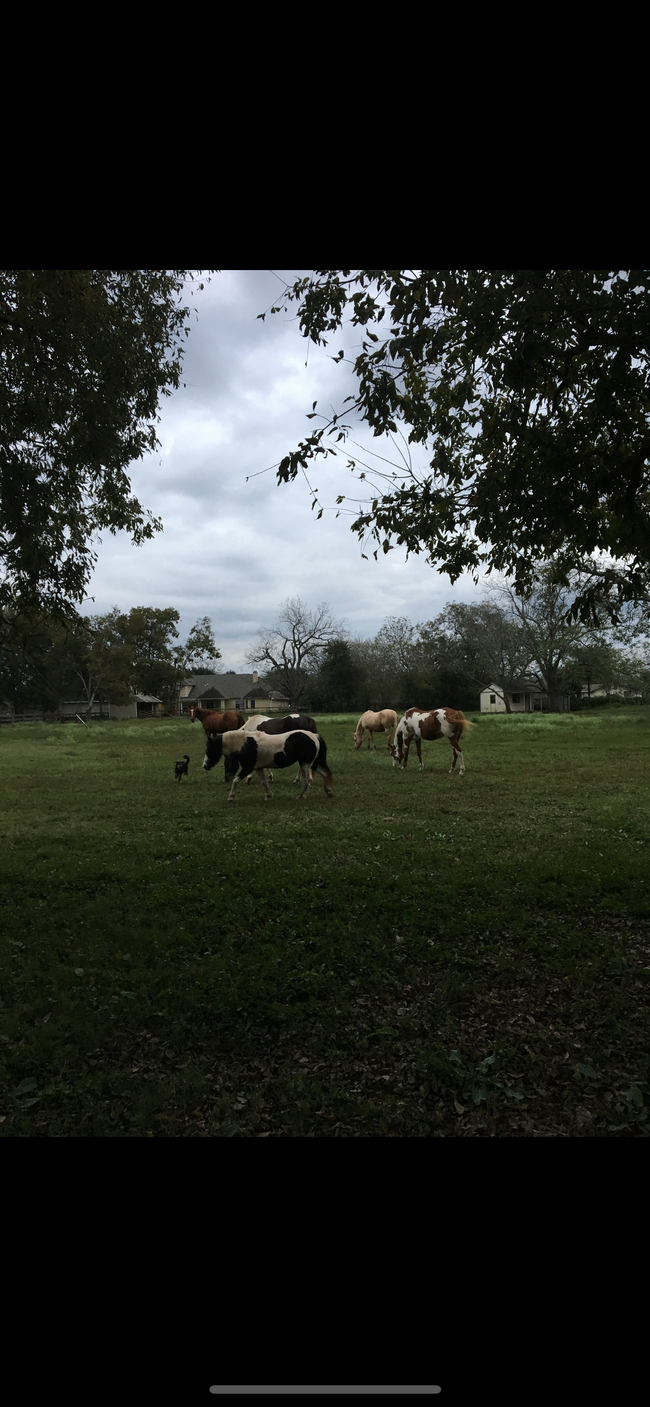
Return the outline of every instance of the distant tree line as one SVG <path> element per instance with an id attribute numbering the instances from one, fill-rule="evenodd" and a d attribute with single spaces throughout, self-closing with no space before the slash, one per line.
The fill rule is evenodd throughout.
<path id="1" fill-rule="evenodd" d="M 297 597 L 284 602 L 273 625 L 260 629 L 245 658 L 258 666 L 263 683 L 284 693 L 292 707 L 341 713 L 369 708 L 446 705 L 469 711 L 478 709 L 480 689 L 494 685 L 510 710 L 509 689 L 518 678 L 532 678 L 549 697 L 570 693 L 578 706 L 599 685 L 613 693 L 631 691 L 650 701 L 649 604 L 628 607 L 615 627 L 608 619 L 590 625 L 572 617 L 571 604 L 580 582 L 559 586 L 545 566 L 538 566 L 535 588 L 522 597 L 503 579 L 492 582 L 477 603 L 449 602 L 435 618 L 414 624 L 404 617 L 389 617 L 372 639 L 354 638 L 325 602 L 311 609 Z M 0 702 L 19 713 L 27 706 L 56 711 L 65 697 L 78 699 L 88 713 L 96 702 L 123 704 L 134 691 L 159 697 L 169 711 L 175 711 L 181 685 L 193 673 L 212 673 L 221 657 L 208 616 L 198 619 L 182 644 L 177 610 L 138 606 L 125 613 L 116 608 L 104 615 L 63 617 L 8 608 L 0 613 Z"/>
<path id="2" fill-rule="evenodd" d="M 88 713 L 96 702 L 125 704 L 133 691 L 158 696 L 169 709 L 174 709 L 181 684 L 191 671 L 212 670 L 220 657 L 209 617 L 196 621 L 183 645 L 179 640 L 179 612 L 172 608 L 159 609 L 141 606 L 122 613 L 116 608 L 106 614 L 85 617 L 75 614 L 64 617 L 7 608 L 0 615 L 0 701 L 17 713 L 30 706 L 56 712 L 64 698 L 77 698 Z"/>
<path id="3" fill-rule="evenodd" d="M 352 638 L 324 604 L 317 609 L 321 633 L 325 621 L 328 635 L 313 642 L 313 616 L 301 602 L 286 602 L 273 631 L 260 632 L 258 646 L 250 651 L 250 662 L 267 660 L 266 682 L 284 690 L 293 704 L 328 711 L 353 711 L 367 708 L 447 705 L 467 710 L 478 709 L 480 689 L 495 684 L 510 711 L 508 689 L 517 678 L 531 678 L 551 697 L 568 693 L 580 704 L 584 685 L 587 693 L 601 685 L 613 692 L 634 691 L 650 699 L 650 657 L 647 634 L 648 606 L 630 607 L 614 628 L 608 618 L 593 625 L 574 620 L 569 613 L 581 582 L 558 586 L 547 567 L 538 567 L 536 588 L 522 597 L 506 582 L 497 580 L 486 589 L 483 600 L 475 604 L 450 602 L 435 618 L 415 625 L 404 617 L 389 617 L 373 639 Z M 286 657 L 303 641 L 300 669 L 288 665 Z M 273 634 L 273 650 L 267 644 Z"/>

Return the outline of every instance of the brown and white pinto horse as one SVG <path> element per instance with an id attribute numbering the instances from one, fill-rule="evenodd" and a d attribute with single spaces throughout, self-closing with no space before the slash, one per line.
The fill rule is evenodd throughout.
<path id="1" fill-rule="evenodd" d="M 354 735 L 354 745 L 357 750 L 362 747 L 364 730 L 368 732 L 368 749 L 372 748 L 377 750 L 372 737 L 375 732 L 385 732 L 387 736 L 387 749 L 392 752 L 392 743 L 391 734 L 397 728 L 397 713 L 390 709 L 384 709 L 377 712 L 368 709 L 360 718 Z"/>
<path id="2" fill-rule="evenodd" d="M 445 737 L 449 740 L 453 751 L 453 758 L 450 773 L 455 770 L 457 761 L 460 761 L 459 776 L 466 772 L 461 744 L 464 731 L 476 726 L 467 719 L 462 711 L 449 708 L 440 708 L 427 711 L 411 708 L 404 714 L 397 727 L 392 751 L 394 767 L 406 769 L 411 741 L 415 741 L 421 773 L 424 769 L 421 748 L 421 741 L 430 741 Z"/>
<path id="3" fill-rule="evenodd" d="M 207 737 L 211 735 L 237 730 L 243 726 L 246 720 L 244 714 L 238 710 L 228 710 L 224 712 L 213 711 L 194 706 L 190 707 L 190 717 L 193 723 L 197 718 L 202 724 Z"/>

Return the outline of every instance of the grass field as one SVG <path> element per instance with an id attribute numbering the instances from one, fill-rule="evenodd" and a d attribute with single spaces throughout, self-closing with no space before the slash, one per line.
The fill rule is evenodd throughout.
<path id="1" fill-rule="evenodd" d="M 335 798 L 327 802 L 320 778 L 300 804 L 292 772 L 276 773 L 273 802 L 266 803 L 257 778 L 228 805 L 222 765 L 205 775 L 203 730 L 187 721 L 3 727 L 0 731 L 2 874 L 1 880 L 0 1133 L 5 1136 L 632 1137 L 647 1135 L 650 963 L 650 708 L 552 717 L 481 717 L 465 746 L 466 776 L 448 776 L 452 751 L 446 742 L 424 745 L 425 773 L 420 776 L 414 752 L 405 773 L 394 771 L 386 752 L 353 751 L 353 718 L 321 719 L 335 781 Z M 190 754 L 189 780 L 174 784 L 173 762 Z"/>

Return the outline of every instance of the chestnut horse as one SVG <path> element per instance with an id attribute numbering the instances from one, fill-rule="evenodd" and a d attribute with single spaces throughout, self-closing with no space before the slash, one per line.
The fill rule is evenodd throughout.
<path id="1" fill-rule="evenodd" d="M 460 760 L 459 775 L 465 774 L 465 767 L 461 744 L 464 731 L 476 726 L 467 719 L 462 711 L 449 708 L 440 708 L 427 711 L 411 708 L 403 716 L 397 728 L 392 752 L 394 766 L 406 769 L 410 744 L 415 741 L 421 773 L 424 769 L 421 748 L 421 741 L 436 740 L 444 736 L 449 740 L 454 754 L 450 772 L 455 770 L 457 760 Z"/>
<path id="2" fill-rule="evenodd" d="M 391 731 L 395 730 L 397 726 L 397 713 L 390 709 L 384 709 L 377 712 L 368 709 L 360 718 L 354 735 L 355 750 L 362 747 L 364 730 L 368 732 L 368 750 L 372 746 L 376 751 L 376 746 L 373 741 L 373 733 L 385 731 L 387 738 L 388 751 L 392 751 Z"/>
<path id="3" fill-rule="evenodd" d="M 202 724 L 207 738 L 212 734 L 221 734 L 241 728 L 246 721 L 243 713 L 238 710 L 228 710 L 224 712 L 213 711 L 194 706 L 190 707 L 190 717 L 193 722 L 198 718 Z"/>

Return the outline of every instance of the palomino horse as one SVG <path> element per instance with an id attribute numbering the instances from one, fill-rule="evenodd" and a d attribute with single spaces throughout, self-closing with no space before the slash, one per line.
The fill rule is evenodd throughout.
<path id="1" fill-rule="evenodd" d="M 362 747 L 364 730 L 368 732 L 368 750 L 372 746 L 376 751 L 376 746 L 373 740 L 373 734 L 377 732 L 385 732 L 387 736 L 387 749 L 392 752 L 391 730 L 393 733 L 397 726 L 397 713 L 390 709 L 384 709 L 377 712 L 368 709 L 360 718 L 354 735 L 355 750 Z"/>
<path id="2" fill-rule="evenodd" d="M 219 734 L 240 729 L 246 721 L 244 714 L 238 710 L 228 710 L 224 712 L 211 711 L 195 706 L 190 707 L 190 717 L 193 722 L 198 718 L 202 724 L 207 737 L 213 734 Z"/>
<path id="3" fill-rule="evenodd" d="M 450 772 L 455 770 L 457 760 L 460 760 L 459 775 L 465 774 L 465 767 L 461 744 L 464 731 L 476 726 L 467 719 L 462 711 L 449 708 L 440 708 L 428 711 L 411 708 L 404 714 L 397 727 L 392 753 L 394 766 L 406 769 L 411 741 L 415 741 L 421 773 L 424 769 L 421 748 L 421 741 L 436 740 L 444 736 L 449 740 L 453 751 L 453 759 Z"/>

